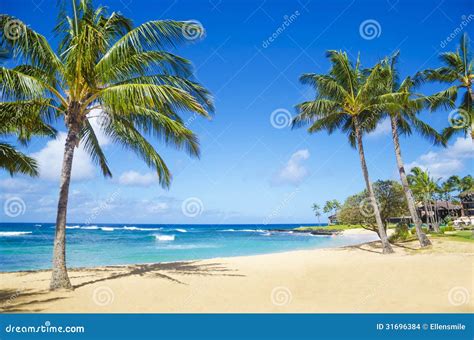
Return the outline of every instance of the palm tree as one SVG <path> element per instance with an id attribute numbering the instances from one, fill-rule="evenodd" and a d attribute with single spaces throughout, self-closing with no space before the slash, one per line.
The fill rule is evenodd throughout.
<path id="1" fill-rule="evenodd" d="M 328 51 L 326 56 L 330 59 L 332 66 L 328 75 L 312 74 L 303 74 L 299 80 L 304 84 L 311 84 L 317 92 L 316 99 L 297 105 L 298 114 L 293 121 L 293 128 L 305 125 L 310 125 L 308 132 L 313 133 L 326 129 L 330 134 L 339 129 L 348 134 L 350 145 L 358 150 L 363 174 L 370 202 L 377 226 L 378 233 L 383 245 L 383 253 L 392 253 L 393 249 L 389 243 L 370 180 L 364 152 L 362 134 L 375 128 L 375 114 L 384 110 L 386 105 L 375 102 L 378 94 L 382 94 L 382 65 L 376 65 L 372 70 L 361 70 L 359 59 L 354 66 L 344 51 Z"/>
<path id="2" fill-rule="evenodd" d="M 29 101 L 18 101 L 14 103 L 0 103 L 0 136 L 10 136 L 15 135 L 21 144 L 26 145 L 30 140 L 33 135 L 54 136 L 56 132 L 53 128 L 45 123 L 43 119 L 48 119 L 49 112 L 45 112 L 41 110 L 42 106 Z M 0 168 L 4 169 L 12 175 L 19 173 L 31 176 L 38 176 L 38 169 L 37 162 L 32 158 L 19 151 L 11 144 L 4 142 L 0 142 Z M 0 65 L 9 60 L 11 56 L 9 50 L 5 48 L 0 48 Z"/>
<path id="3" fill-rule="evenodd" d="M 399 134 L 408 135 L 412 135 L 412 128 L 425 138 L 429 139 L 435 144 L 444 143 L 442 136 L 433 128 L 419 119 L 417 115 L 423 108 L 427 107 L 433 110 L 443 105 L 446 107 L 453 102 L 442 93 L 431 96 L 424 96 L 413 92 L 416 85 L 415 81 L 409 76 L 400 82 L 398 71 L 396 65 L 399 54 L 397 51 L 391 58 L 386 58 L 383 62 L 386 78 L 387 94 L 381 96 L 379 100 L 393 104 L 388 114 L 391 124 L 391 129 L 398 170 L 404 192 L 411 217 L 415 225 L 415 228 L 421 247 L 425 247 L 431 245 L 431 243 L 422 229 L 422 223 L 417 212 L 414 198 L 409 185 L 402 156 L 399 138 Z M 381 119 L 386 117 L 380 115 Z"/>
<path id="4" fill-rule="evenodd" d="M 432 200 L 433 196 L 438 190 L 438 186 L 437 181 L 430 177 L 429 173 L 425 171 L 418 167 L 411 168 L 411 173 L 407 177 L 407 179 L 413 192 L 423 204 L 426 218 L 426 222 L 429 223 L 429 218 L 431 221 L 431 223 L 435 232 L 439 232 L 439 226 L 437 222 L 437 214 L 432 209 L 433 204 Z"/>
<path id="5" fill-rule="evenodd" d="M 320 218 L 321 214 L 320 207 L 318 204 L 315 203 L 312 205 L 312 209 L 314 213 L 318 220 L 318 223 L 320 223 Z"/>
<path id="6" fill-rule="evenodd" d="M 335 199 L 334 200 L 326 201 L 325 205 L 323 208 L 323 212 L 327 214 L 332 212 L 334 215 L 341 207 L 341 205 L 339 201 Z"/>
<path id="7" fill-rule="evenodd" d="M 21 145 L 27 145 L 30 140 L 33 136 L 47 136 L 54 137 L 56 132 L 54 129 L 43 121 L 48 112 L 43 112 L 41 105 L 32 101 L 17 101 L 15 102 L 0 102 L 0 136 L 16 136 Z M 4 169 L 12 175 L 19 173 L 31 176 L 38 176 L 38 169 L 37 162 L 32 158 L 19 151 L 12 145 L 6 142 L 0 142 L 0 168 Z"/>
<path id="8" fill-rule="evenodd" d="M 191 156 L 199 156 L 199 145 L 196 137 L 187 127 L 178 114 L 184 110 L 206 117 L 213 108 L 209 92 L 192 79 L 190 61 L 166 51 L 166 47 L 172 47 L 187 40 L 189 30 L 200 31 L 202 27 L 192 22 L 164 21 L 150 21 L 135 27 L 129 19 L 116 12 L 109 14 L 104 7 L 94 8 L 90 0 L 81 0 L 79 4 L 72 0 L 72 17 L 64 13 L 55 30 L 60 39 L 58 51 L 54 52 L 44 37 L 24 24 L 20 25 L 22 34 L 11 40 L 4 30 L 7 22 L 18 19 L 8 15 L 0 15 L 1 42 L 8 45 L 24 64 L 11 69 L 1 68 L 2 100 L 14 100 L 42 101 L 44 107 L 51 108 L 56 116 L 64 119 L 67 131 L 61 175 L 50 289 L 72 288 L 66 269 L 66 217 L 72 164 L 75 148 L 81 143 L 101 169 L 104 176 L 112 176 L 107 160 L 89 120 L 92 110 L 101 110 L 101 123 L 104 133 L 115 142 L 139 155 L 147 165 L 155 170 L 162 186 L 170 186 L 171 175 L 165 163 L 148 139 L 154 137 L 169 145 L 186 149 Z"/>
<path id="9" fill-rule="evenodd" d="M 462 95 L 462 101 L 458 110 L 460 115 L 459 117 L 450 119 L 453 126 L 446 128 L 443 132 L 448 139 L 456 132 L 462 131 L 466 134 L 470 134 L 474 142 L 474 113 L 472 104 L 474 96 L 472 89 L 474 78 L 473 68 L 474 66 L 469 44 L 470 44 L 468 34 L 464 33 L 461 38 L 459 46 L 455 52 L 447 52 L 440 54 L 440 58 L 444 65 L 442 67 L 432 70 L 427 70 L 421 73 L 424 79 L 432 81 L 455 84 L 445 91 L 450 94 L 455 101 L 459 93 L 463 88 L 465 91 Z"/>

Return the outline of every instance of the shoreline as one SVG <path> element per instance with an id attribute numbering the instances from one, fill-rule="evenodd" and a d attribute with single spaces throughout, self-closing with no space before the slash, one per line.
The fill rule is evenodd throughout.
<path id="1" fill-rule="evenodd" d="M 166 264 L 178 262 L 208 261 L 216 259 L 223 259 L 256 256 L 276 254 L 289 253 L 297 251 L 305 251 L 331 249 L 335 249 L 359 245 L 373 242 L 375 241 L 366 241 L 364 242 L 358 243 L 351 245 L 347 245 L 309 249 L 300 249 L 277 251 L 267 253 L 243 255 L 239 255 L 221 256 L 198 259 L 169 261 L 153 262 L 126 263 L 105 265 L 91 266 L 68 267 L 68 271 L 79 270 L 88 270 L 100 268 L 107 268 L 122 267 L 138 265 L 147 265 Z M 375 233 L 366 229 L 354 228 L 356 229 L 340 230 L 332 230 L 331 233 L 321 234 L 317 233 L 313 234 L 313 231 L 295 231 L 298 233 L 311 234 L 315 236 L 336 236 L 359 235 L 374 235 Z M 22 270 L 0 271 L 0 274 L 17 273 L 25 273 L 48 272 L 52 270 L 49 268 L 42 269 L 30 269 Z M 283 232 L 294 231 L 290 229 L 279 229 L 275 232 Z M 394 230 L 387 230 L 389 236 Z"/>
<path id="2" fill-rule="evenodd" d="M 0 312 L 7 312 L 140 313 L 240 313 L 321 313 L 413 312 L 430 313 L 445 312 L 454 313 L 473 312 L 472 289 L 474 251 L 472 244 L 445 240 L 433 239 L 433 246 L 428 249 L 418 249 L 416 242 L 409 242 L 395 246 L 397 252 L 392 255 L 381 255 L 380 245 L 378 241 L 343 247 L 306 250 L 297 250 L 266 254 L 215 258 L 204 260 L 167 262 L 127 265 L 102 266 L 93 268 L 74 268 L 69 270 L 74 291 L 48 292 L 50 270 L 11 272 L 0 273 Z M 459 298 L 459 292 L 451 292 L 457 288 L 466 301 L 450 301 L 450 296 L 454 294 Z M 372 232 L 352 230 L 347 234 Z M 431 281 L 430 287 L 426 285 L 426 280 Z"/>

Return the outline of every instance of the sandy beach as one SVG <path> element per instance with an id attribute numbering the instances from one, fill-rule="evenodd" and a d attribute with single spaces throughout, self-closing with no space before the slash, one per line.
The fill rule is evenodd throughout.
<path id="1" fill-rule="evenodd" d="M 473 274 L 474 244 L 467 242 L 457 242 L 444 239 L 434 239 L 432 248 L 420 250 L 416 241 L 395 246 L 396 254 L 386 256 L 380 255 L 380 248 L 377 242 L 341 248 L 299 251 L 253 256 L 222 258 L 199 261 L 117 266 L 86 269 L 70 269 L 70 275 L 75 291 L 48 292 L 50 271 L 0 273 L 0 304 L 2 312 L 66 312 L 107 313 L 130 312 L 134 313 L 157 312 L 175 313 L 180 312 L 202 313 L 269 312 L 273 313 L 334 312 L 442 312 L 451 313 L 474 312 L 473 293 Z M 352 232 L 366 232 L 361 229 Z"/>

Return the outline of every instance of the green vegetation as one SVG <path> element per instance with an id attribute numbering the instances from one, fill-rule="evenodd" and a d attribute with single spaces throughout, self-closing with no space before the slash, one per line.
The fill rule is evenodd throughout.
<path id="1" fill-rule="evenodd" d="M 454 241 L 469 242 L 474 242 L 474 235 L 473 231 L 469 230 L 461 230 L 463 231 L 458 231 L 450 232 L 442 234 L 432 234 L 431 236 L 435 238 L 443 238 Z"/>
<path id="2" fill-rule="evenodd" d="M 383 220 L 383 228 L 387 229 L 387 219 L 394 216 L 404 216 L 407 212 L 407 206 L 402 186 L 398 183 L 390 180 L 381 182 L 381 180 L 374 183 L 373 188 L 379 207 L 380 214 Z M 367 229 L 378 232 L 374 215 L 373 214 L 372 206 L 368 202 L 367 190 L 351 196 L 347 198 L 338 214 L 338 218 L 341 223 L 348 225 L 362 225 Z"/>
<path id="3" fill-rule="evenodd" d="M 297 230 L 304 231 L 319 230 L 339 230 L 344 231 L 342 230 L 356 229 L 360 229 L 363 227 L 360 225 L 353 225 L 337 224 L 339 225 L 321 226 L 317 226 L 299 227 L 294 229 Z"/>

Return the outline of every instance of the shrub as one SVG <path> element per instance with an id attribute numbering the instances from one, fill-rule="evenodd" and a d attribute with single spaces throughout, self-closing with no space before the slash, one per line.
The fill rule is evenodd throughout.
<path id="1" fill-rule="evenodd" d="M 395 232 L 390 236 L 389 241 L 394 242 L 407 240 L 411 235 L 408 224 L 402 222 L 397 224 L 395 228 Z M 415 233 L 416 235 L 416 230 Z"/>
<path id="2" fill-rule="evenodd" d="M 455 231 L 455 228 L 452 226 L 444 226 L 440 228 L 441 232 L 443 233 L 447 231 Z"/>

